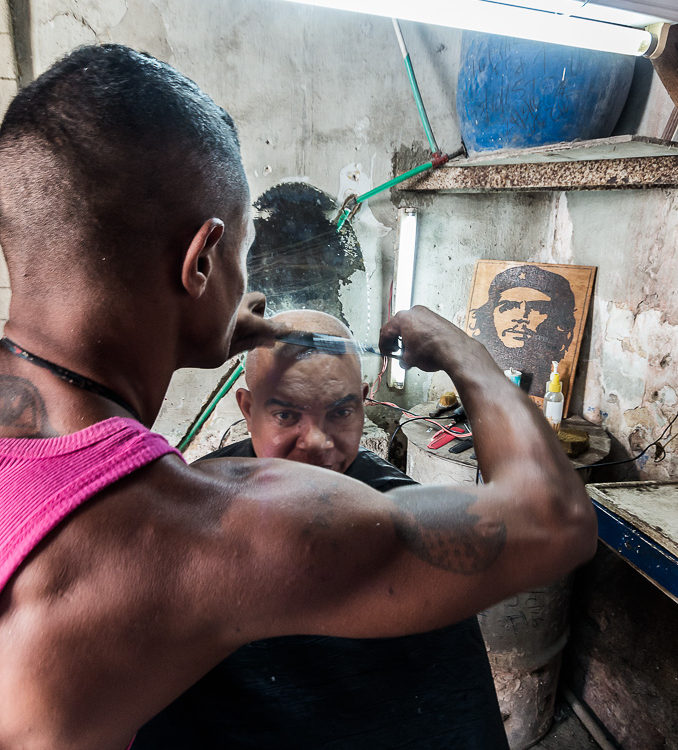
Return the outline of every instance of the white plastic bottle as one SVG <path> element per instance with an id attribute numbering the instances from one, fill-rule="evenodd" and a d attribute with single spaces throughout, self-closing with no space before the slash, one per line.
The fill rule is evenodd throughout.
<path id="1" fill-rule="evenodd" d="M 550 381 L 548 383 L 543 404 L 544 414 L 552 429 L 557 433 L 559 430 L 562 419 L 564 402 L 564 398 L 562 392 L 562 386 L 558 370 L 558 363 L 553 361 Z"/>

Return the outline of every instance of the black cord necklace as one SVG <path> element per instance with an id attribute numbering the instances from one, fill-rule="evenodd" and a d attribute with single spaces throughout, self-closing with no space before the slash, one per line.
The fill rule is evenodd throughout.
<path id="1" fill-rule="evenodd" d="M 0 339 L 0 344 L 10 353 L 30 363 L 48 370 L 59 378 L 72 385 L 103 397 L 117 404 L 131 413 L 137 421 L 141 421 L 139 414 L 128 402 L 111 389 L 84 376 L 36 355 L 26 350 L 8 338 L 4 337 Z"/>

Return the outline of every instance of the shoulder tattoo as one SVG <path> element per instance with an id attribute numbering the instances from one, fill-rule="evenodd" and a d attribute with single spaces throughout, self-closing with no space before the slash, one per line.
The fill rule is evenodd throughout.
<path id="1" fill-rule="evenodd" d="M 397 535 L 410 551 L 423 560 L 436 567 L 469 576 L 484 571 L 495 562 L 505 545 L 506 539 L 506 525 L 501 521 L 488 521 L 469 511 L 476 499 L 459 493 L 453 502 L 441 505 L 440 498 L 421 497 L 416 503 L 403 494 L 391 496 L 399 509 L 393 515 Z"/>
<path id="2" fill-rule="evenodd" d="M 11 429 L 14 437 L 35 437 L 41 435 L 47 426 L 46 409 L 42 397 L 36 387 L 28 379 L 7 375 L 0 375 L 0 430 L 7 428 Z"/>

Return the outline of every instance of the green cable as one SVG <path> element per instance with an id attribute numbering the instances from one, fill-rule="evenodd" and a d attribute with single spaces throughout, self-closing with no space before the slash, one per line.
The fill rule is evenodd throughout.
<path id="1" fill-rule="evenodd" d="M 444 159 L 439 159 L 437 163 L 433 160 L 411 169 L 359 196 L 355 198 L 355 203 L 360 204 L 377 194 L 410 178 L 441 164 L 448 160 L 446 156 Z M 337 230 L 339 232 L 351 213 L 351 208 L 344 208 L 341 215 L 337 221 Z"/>
<path id="2" fill-rule="evenodd" d="M 186 436 L 177 447 L 179 451 L 183 452 L 212 413 L 221 399 L 226 395 L 243 372 L 244 368 L 240 361 L 237 366 L 217 393 L 201 413 L 196 421 Z"/>
<path id="3" fill-rule="evenodd" d="M 406 44 L 401 30 L 399 22 L 396 18 L 392 18 L 393 26 L 403 59 L 412 91 L 418 111 L 431 151 L 435 154 L 439 154 L 439 149 L 432 131 L 425 109 Z"/>
<path id="4" fill-rule="evenodd" d="M 404 57 L 404 62 L 406 67 L 407 73 L 420 117 L 430 148 L 433 153 L 437 153 L 439 150 L 432 131 L 424 106 L 411 62 L 409 54 Z"/>
<path id="5" fill-rule="evenodd" d="M 440 166 L 452 158 L 466 154 L 466 150 L 463 144 L 454 154 L 448 155 L 441 154 L 432 131 L 425 109 L 408 52 L 397 19 L 392 19 L 394 28 L 403 57 L 408 77 L 422 124 L 431 150 L 434 156 L 433 160 L 414 168 L 371 190 L 355 198 L 355 204 L 360 204 L 371 197 L 429 169 Z M 337 221 L 337 231 L 340 231 L 344 224 L 349 218 L 355 207 L 344 207 Z"/>
<path id="6" fill-rule="evenodd" d="M 375 195 L 408 179 L 428 170 L 439 167 L 453 159 L 467 154 L 463 141 L 461 147 L 451 154 L 436 154 L 432 160 L 409 170 L 361 195 L 354 198 L 355 204 L 360 204 Z M 355 207 L 345 207 L 337 220 L 337 231 L 341 231 L 341 228 L 350 216 Z"/>
<path id="7" fill-rule="evenodd" d="M 430 169 L 434 166 L 433 160 L 426 163 L 409 170 L 408 171 L 357 197 L 355 202 L 361 203 L 380 192 L 389 188 L 407 179 Z"/>
<path id="8" fill-rule="evenodd" d="M 337 232 L 339 232 L 348 218 L 350 214 L 350 209 L 344 209 L 340 217 L 337 222 Z"/>

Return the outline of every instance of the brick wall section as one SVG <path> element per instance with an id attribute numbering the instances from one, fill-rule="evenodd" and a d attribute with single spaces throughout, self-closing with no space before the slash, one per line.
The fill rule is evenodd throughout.
<path id="1" fill-rule="evenodd" d="M 3 116 L 11 100 L 17 91 L 17 82 L 14 49 L 9 12 L 7 0 L 0 0 L 0 117 Z M 0 333 L 3 328 L 8 316 L 10 297 L 10 288 L 6 265 L 0 247 Z"/>

